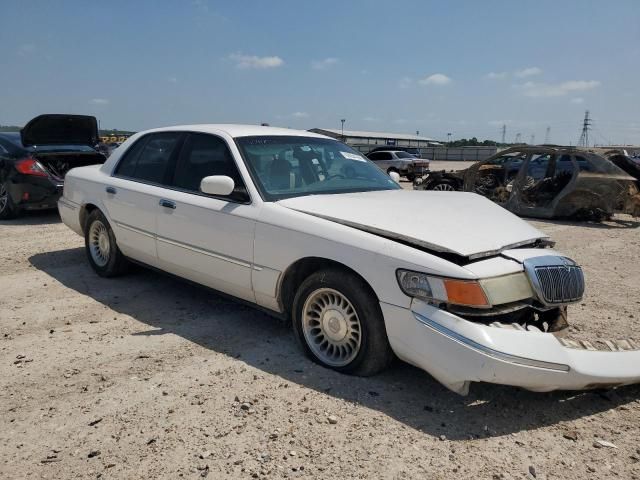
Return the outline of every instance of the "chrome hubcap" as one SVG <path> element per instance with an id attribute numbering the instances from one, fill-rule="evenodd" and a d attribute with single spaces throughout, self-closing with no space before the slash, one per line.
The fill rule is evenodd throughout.
<path id="1" fill-rule="evenodd" d="M 454 189 L 452 185 L 443 183 L 435 186 L 433 190 L 438 191 L 454 191 Z"/>
<path id="2" fill-rule="evenodd" d="M 361 325 L 355 309 L 349 300 L 342 294 L 334 289 L 322 288 L 311 293 L 303 306 L 303 332 L 308 346 L 320 361 L 330 366 L 339 367 L 348 365 L 358 354 L 361 343 Z"/>
<path id="3" fill-rule="evenodd" d="M 101 221 L 97 220 L 92 223 L 89 232 L 89 246 L 92 259 L 98 266 L 103 267 L 108 263 L 110 256 L 110 240 L 106 226 Z"/>
<path id="4" fill-rule="evenodd" d="M 8 202 L 8 193 L 4 184 L 0 184 L 0 212 L 4 211 Z"/>

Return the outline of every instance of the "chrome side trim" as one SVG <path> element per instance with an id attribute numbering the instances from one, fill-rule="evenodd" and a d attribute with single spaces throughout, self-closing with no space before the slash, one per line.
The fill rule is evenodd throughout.
<path id="1" fill-rule="evenodd" d="M 265 267 L 258 265 L 254 265 L 243 260 L 221 254 L 220 253 L 204 249 L 163 237 L 158 236 L 148 231 L 125 224 L 116 221 L 115 224 L 122 228 L 145 236 L 149 238 L 153 238 L 158 241 L 201 254 L 247 268 L 251 268 L 256 271 L 260 271 Z"/>
<path id="2" fill-rule="evenodd" d="M 63 197 L 61 197 L 57 202 L 68 208 L 74 210 L 78 209 L 79 205 L 78 205 L 73 202 L 68 200 Z"/>
<path id="3" fill-rule="evenodd" d="M 454 341 L 480 353 L 505 362 L 521 365 L 529 367 L 539 368 L 561 372 L 570 372 L 570 367 L 566 365 L 526 358 L 498 351 L 467 338 L 454 331 L 435 322 L 426 317 L 415 312 L 412 312 L 417 321 L 434 331 L 441 334 Z"/>
<path id="4" fill-rule="evenodd" d="M 180 242 L 175 241 L 170 239 L 158 236 L 156 237 L 158 241 L 185 249 L 190 251 L 208 256 L 231 263 L 247 268 L 252 268 L 251 264 L 236 258 L 230 257 L 214 252 Z"/>
<path id="5" fill-rule="evenodd" d="M 125 224 L 119 222 L 115 222 L 116 225 L 126 230 L 128 230 L 145 236 L 151 238 L 155 238 L 154 234 L 145 230 L 141 229 Z"/>

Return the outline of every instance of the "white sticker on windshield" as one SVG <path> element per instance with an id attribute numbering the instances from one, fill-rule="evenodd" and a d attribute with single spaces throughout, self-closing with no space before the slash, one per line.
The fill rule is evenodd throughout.
<path id="1" fill-rule="evenodd" d="M 344 158 L 357 161 L 366 162 L 366 160 L 361 156 L 360 155 L 348 152 L 340 151 L 340 153 Z"/>

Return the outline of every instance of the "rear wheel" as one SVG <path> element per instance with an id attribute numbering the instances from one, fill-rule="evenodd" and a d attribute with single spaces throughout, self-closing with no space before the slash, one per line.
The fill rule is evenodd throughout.
<path id="1" fill-rule="evenodd" d="M 97 274 L 104 277 L 111 277 L 119 275 L 125 272 L 128 266 L 128 262 L 126 258 L 118 248 L 114 234 L 107 220 L 102 213 L 96 209 L 90 213 L 86 222 L 85 235 L 85 247 L 89 263 Z"/>
<path id="2" fill-rule="evenodd" d="M 368 376 L 378 373 L 386 367 L 393 357 L 386 334 L 383 317 L 378 301 L 365 283 L 359 278 L 351 273 L 335 269 L 328 269 L 311 274 L 300 286 L 294 298 L 293 313 L 293 325 L 296 336 L 306 354 L 317 363 L 341 372 L 363 376 Z"/>
<path id="3" fill-rule="evenodd" d="M 8 188 L 6 183 L 0 183 L 0 218 L 2 220 L 15 218 L 19 213 L 19 209 L 13 202 L 9 193 Z"/>

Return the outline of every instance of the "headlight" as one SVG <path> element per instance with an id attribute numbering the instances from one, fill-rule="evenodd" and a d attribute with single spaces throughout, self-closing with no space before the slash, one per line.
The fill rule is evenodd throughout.
<path id="1" fill-rule="evenodd" d="M 478 308 L 490 308 L 491 306 L 483 289 L 479 282 L 474 280 L 464 280 L 432 276 L 422 273 L 399 269 L 396 273 L 398 282 L 402 291 L 409 296 L 427 300 L 447 303 Z"/>

